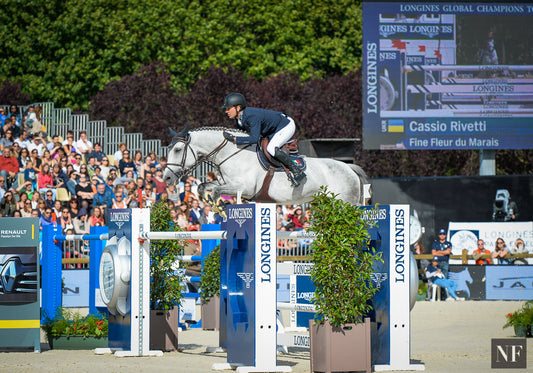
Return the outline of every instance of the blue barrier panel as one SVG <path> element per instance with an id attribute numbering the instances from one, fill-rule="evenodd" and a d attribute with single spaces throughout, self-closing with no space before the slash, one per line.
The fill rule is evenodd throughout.
<path id="1" fill-rule="evenodd" d="M 74 241 L 81 240 L 89 240 L 90 254 L 90 277 L 89 310 L 92 314 L 97 311 L 95 304 L 95 297 L 96 291 L 99 291 L 98 280 L 98 273 L 100 257 L 106 242 L 103 238 L 106 238 L 108 233 L 108 227 L 91 227 L 91 235 L 61 235 L 61 227 L 49 225 L 42 227 L 42 236 L 41 240 L 42 254 L 42 314 L 41 319 L 47 316 L 53 317 L 56 311 L 62 304 L 62 249 L 64 240 Z M 99 310 L 103 312 L 108 308 L 103 308 Z"/>
<path id="2" fill-rule="evenodd" d="M 42 272 L 41 287 L 42 289 L 41 320 L 44 320 L 46 316 L 53 318 L 57 308 L 61 306 L 61 302 L 62 296 L 61 292 L 62 252 L 60 241 L 54 241 L 54 236 L 60 233 L 54 225 L 42 226 Z"/>
<path id="3" fill-rule="evenodd" d="M 97 312 L 106 313 L 108 308 L 101 301 L 99 281 L 99 269 L 100 259 L 106 243 L 106 240 L 94 240 L 90 242 L 90 257 L 89 268 L 90 272 L 89 301 L 89 313 L 95 313 Z M 105 227 L 91 227 L 91 235 L 97 235 L 108 234 L 109 229 L 106 225 Z"/>

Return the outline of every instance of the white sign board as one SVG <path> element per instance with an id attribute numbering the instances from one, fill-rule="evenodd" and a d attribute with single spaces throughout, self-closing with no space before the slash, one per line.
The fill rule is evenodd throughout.
<path id="1" fill-rule="evenodd" d="M 477 239 L 483 239 L 485 243 L 485 248 L 491 252 L 495 250 L 495 243 L 498 238 L 503 238 L 509 251 L 514 245 L 516 239 L 521 238 L 524 242 L 529 253 L 533 252 L 533 222 L 529 222 L 450 222 L 448 226 L 448 239 L 452 244 L 452 255 L 461 255 L 463 249 L 467 249 L 470 256 L 477 247 Z M 457 259 L 450 259 L 450 264 L 461 264 L 461 260 Z M 475 264 L 475 260 L 471 259 L 468 264 Z M 529 264 L 533 264 L 532 258 L 528 258 Z"/>

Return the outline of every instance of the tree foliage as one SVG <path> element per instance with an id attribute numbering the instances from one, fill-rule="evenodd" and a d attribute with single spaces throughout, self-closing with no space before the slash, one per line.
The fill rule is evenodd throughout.
<path id="1" fill-rule="evenodd" d="M 188 87 L 212 67 L 232 66 L 246 75 L 260 79 L 286 71 L 298 73 L 304 79 L 354 71 L 361 63 L 361 9 L 359 1 L 340 0 L 334 3 L 328 0 L 268 1 L 251 0 L 243 3 L 224 0 L 205 1 L 135 0 L 50 0 L 45 2 L 38 0 L 13 0 L 0 4 L 0 27 L 3 36 L 0 40 L 0 80 L 7 78 L 23 83 L 23 91 L 32 94 L 36 100 L 54 101 L 58 105 L 86 109 L 90 98 L 110 82 L 132 74 L 142 66 L 159 60 L 166 65 L 172 77 L 172 87 Z"/>
<path id="2" fill-rule="evenodd" d="M 15 83 L 11 81 L 6 79 L 0 85 L 0 103 L 3 104 L 24 105 L 32 101 L 32 95 L 21 92 L 22 84 L 20 83 Z"/>
<path id="3" fill-rule="evenodd" d="M 170 87 L 170 75 L 161 63 L 155 63 L 142 67 L 133 75 L 124 76 L 121 80 L 111 82 L 92 99 L 88 114 L 93 118 L 105 118 L 109 125 L 123 126 L 127 132 L 143 132 L 149 137 L 162 138 L 161 134 L 167 132 L 167 127 L 180 121 L 181 115 L 179 111 L 179 98 L 174 89 Z"/>
<path id="4" fill-rule="evenodd" d="M 302 138 L 361 137 L 361 84 L 360 75 L 356 72 L 345 75 L 336 75 L 323 78 L 314 78 L 304 81 L 295 73 L 282 74 L 259 81 L 249 77 L 231 67 L 225 69 L 212 67 L 204 74 L 187 90 L 174 90 L 170 85 L 170 75 L 162 63 L 157 62 L 141 68 L 134 74 L 109 84 L 92 99 L 89 109 L 90 116 L 96 118 L 105 118 L 110 125 L 124 126 L 128 131 L 143 132 L 147 138 L 165 138 L 161 134 L 166 132 L 169 126 L 179 130 L 188 124 L 193 128 L 208 126 L 234 126 L 233 122 L 229 120 L 220 108 L 226 95 L 231 92 L 242 92 L 246 97 L 249 106 L 263 107 L 288 113 L 298 122 L 298 137 Z"/>

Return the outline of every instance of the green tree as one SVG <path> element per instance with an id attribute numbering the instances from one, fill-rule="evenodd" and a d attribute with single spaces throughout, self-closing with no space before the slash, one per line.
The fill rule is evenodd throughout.
<path id="1" fill-rule="evenodd" d="M 0 40 L 0 80 L 7 78 L 23 84 L 23 92 L 30 93 L 39 101 L 53 101 L 58 105 L 86 109 L 91 98 L 110 82 L 132 74 L 142 66 L 158 60 L 164 63 L 172 76 L 172 85 L 176 88 L 188 87 L 213 66 L 222 67 L 231 66 L 249 76 L 259 79 L 286 71 L 298 73 L 304 79 L 355 70 L 361 63 L 361 15 L 360 2 L 343 0 L 336 2 L 326 0 L 314 1 L 305 0 L 280 2 L 252 0 L 244 3 L 225 0 L 176 2 L 169 0 L 66 0 L 52 0 L 44 2 L 40 0 L 9 0 L 0 4 L 0 27 L 3 36 Z"/>

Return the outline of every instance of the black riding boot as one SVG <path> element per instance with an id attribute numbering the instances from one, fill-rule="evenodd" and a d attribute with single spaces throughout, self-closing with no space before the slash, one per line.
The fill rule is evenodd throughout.
<path id="1" fill-rule="evenodd" d="M 305 173 L 302 171 L 293 163 L 288 155 L 282 151 L 277 147 L 275 149 L 275 153 L 274 158 L 275 158 L 289 169 L 293 175 L 294 183 L 295 181 L 295 186 L 298 186 L 302 180 L 306 177 Z"/>

